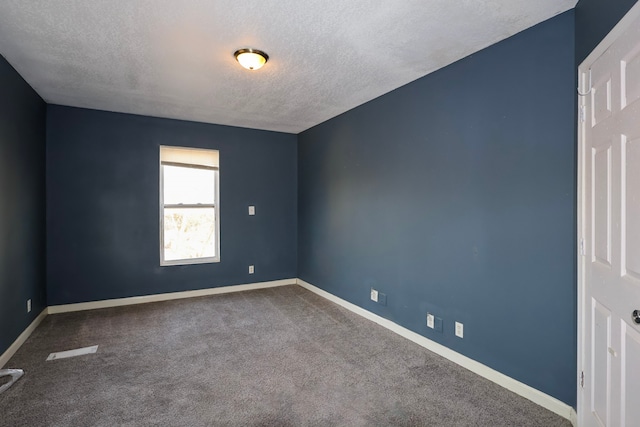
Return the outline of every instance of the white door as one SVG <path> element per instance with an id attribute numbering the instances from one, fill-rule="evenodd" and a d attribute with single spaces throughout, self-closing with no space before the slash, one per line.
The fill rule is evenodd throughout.
<path id="1" fill-rule="evenodd" d="M 640 426 L 640 10 L 637 4 L 613 31 L 580 68 L 586 87 L 591 80 L 590 93 L 580 98 L 581 107 L 579 149 L 579 211 L 579 239 L 583 238 L 579 260 L 579 310 L 579 365 L 584 374 L 584 385 L 578 388 L 578 417 L 581 426 Z"/>

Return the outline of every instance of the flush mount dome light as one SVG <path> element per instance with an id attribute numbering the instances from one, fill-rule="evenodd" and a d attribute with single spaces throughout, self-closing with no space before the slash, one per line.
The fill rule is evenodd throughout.
<path id="1" fill-rule="evenodd" d="M 269 58 L 267 54 L 259 50 L 247 48 L 243 48 L 245 49 L 240 49 L 235 52 L 234 55 L 237 61 L 245 68 L 249 70 L 256 70 L 260 68 L 267 62 Z"/>

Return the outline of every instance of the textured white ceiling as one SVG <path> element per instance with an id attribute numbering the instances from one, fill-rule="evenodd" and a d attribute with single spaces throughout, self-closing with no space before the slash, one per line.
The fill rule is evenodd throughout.
<path id="1" fill-rule="evenodd" d="M 48 103 L 294 133 L 298 133 L 575 6 L 575 0 L 199 0 L 1 0 L 0 5 L 0 52 Z M 251 72 L 240 68 L 232 53 L 243 46 L 265 50 L 271 58 L 263 69 Z"/>

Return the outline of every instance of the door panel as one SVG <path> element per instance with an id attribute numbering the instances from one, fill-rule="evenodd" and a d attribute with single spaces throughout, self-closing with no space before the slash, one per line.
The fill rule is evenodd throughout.
<path id="1" fill-rule="evenodd" d="M 622 321 L 622 349 L 621 404 L 621 418 L 624 422 L 623 426 L 633 426 L 637 424 L 640 419 L 640 402 L 637 400 L 640 395 L 640 370 L 638 366 L 640 359 L 640 333 L 624 321 Z"/>
<path id="2" fill-rule="evenodd" d="M 632 321 L 632 312 L 640 307 L 640 3 L 632 8 L 633 16 L 627 24 L 627 30 L 620 30 L 618 38 L 609 45 L 601 56 L 588 64 L 593 84 L 590 95 L 580 98 L 581 104 L 587 110 L 580 127 L 580 233 L 584 238 L 584 256 L 580 258 L 581 295 L 580 304 L 581 321 L 580 366 L 585 374 L 584 389 L 579 392 L 579 420 L 583 426 L 637 426 L 640 419 L 640 325 Z"/>
<path id="3" fill-rule="evenodd" d="M 622 60 L 621 67 L 622 100 L 621 107 L 622 109 L 638 100 L 640 97 L 640 82 L 637 78 L 640 73 L 640 49 L 634 49 Z"/>
<path id="4" fill-rule="evenodd" d="M 591 351 L 592 353 L 592 361 L 591 378 L 593 378 L 593 382 L 591 402 L 591 411 L 602 425 L 610 425 L 610 399 L 611 377 L 611 355 L 609 351 L 611 340 L 611 312 L 594 299 L 592 301 L 592 327 L 593 343 Z"/>
<path id="5" fill-rule="evenodd" d="M 633 165 L 640 165 L 640 139 L 636 139 L 627 141 L 626 135 L 623 135 L 623 140 L 624 154 L 626 161 L 624 166 L 625 170 L 622 186 L 624 207 L 623 209 L 622 230 L 623 247 L 624 251 L 623 264 L 623 275 L 631 276 L 640 280 L 640 172 L 640 168 L 634 167 L 626 167 L 626 163 Z"/>
<path id="6" fill-rule="evenodd" d="M 592 89 L 592 126 L 596 126 L 597 124 L 611 116 L 612 103 L 611 96 L 611 77 L 608 73 L 596 82 Z"/>
<path id="7" fill-rule="evenodd" d="M 611 266 L 611 156 L 611 147 L 607 146 L 603 148 L 592 148 L 593 156 L 593 163 L 594 167 L 593 176 L 593 219 L 594 228 L 593 232 L 594 244 L 594 260 L 599 262 L 606 266 Z"/>

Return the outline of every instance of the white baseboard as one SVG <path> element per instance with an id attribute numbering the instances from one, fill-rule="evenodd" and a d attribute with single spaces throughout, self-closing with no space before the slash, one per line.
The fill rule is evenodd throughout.
<path id="1" fill-rule="evenodd" d="M 571 408 L 570 417 L 569 419 L 572 424 L 573 427 L 577 427 L 578 425 L 578 418 L 577 413 L 575 409 Z"/>
<path id="2" fill-rule="evenodd" d="M 574 408 L 551 396 L 480 363 L 399 325 L 325 291 L 297 278 L 297 284 L 304 288 L 321 296 L 392 331 L 437 354 L 525 398 L 571 421 L 573 425 L 577 425 Z"/>
<path id="3" fill-rule="evenodd" d="M 22 333 L 14 342 L 0 357 L 0 370 L 22 345 L 41 322 L 48 314 L 55 314 L 121 306 L 154 302 L 221 294 L 289 285 L 294 285 L 297 283 L 296 279 L 279 280 L 239 285 L 235 285 L 215 288 L 151 295 L 145 296 L 115 299 L 73 304 L 59 305 L 46 307 L 38 316 Z"/>
<path id="4" fill-rule="evenodd" d="M 239 285 L 235 285 L 197 290 L 168 293 L 134 297 L 122 298 L 80 303 L 51 306 L 48 307 L 48 314 L 55 314 L 96 309 L 115 307 L 147 303 L 189 298 L 220 294 L 276 287 L 288 285 L 293 285 L 297 283 L 296 279 L 279 280 Z"/>
<path id="5" fill-rule="evenodd" d="M 283 286 L 296 284 L 378 324 L 455 363 L 571 421 L 573 426 L 577 426 L 577 416 L 574 409 L 559 400 L 448 348 L 412 331 L 312 285 L 300 279 L 285 279 L 280 280 L 197 290 L 98 301 L 92 302 L 51 306 L 43 310 L 38 316 L 5 352 L 0 357 L 0 369 L 4 366 L 48 314 L 54 314 L 155 302 L 204 296 Z"/>
<path id="6" fill-rule="evenodd" d="M 45 308 L 33 321 L 19 336 L 14 342 L 0 357 L 0 369 L 2 369 L 9 360 L 29 337 L 32 333 L 47 315 L 47 308 Z"/>

